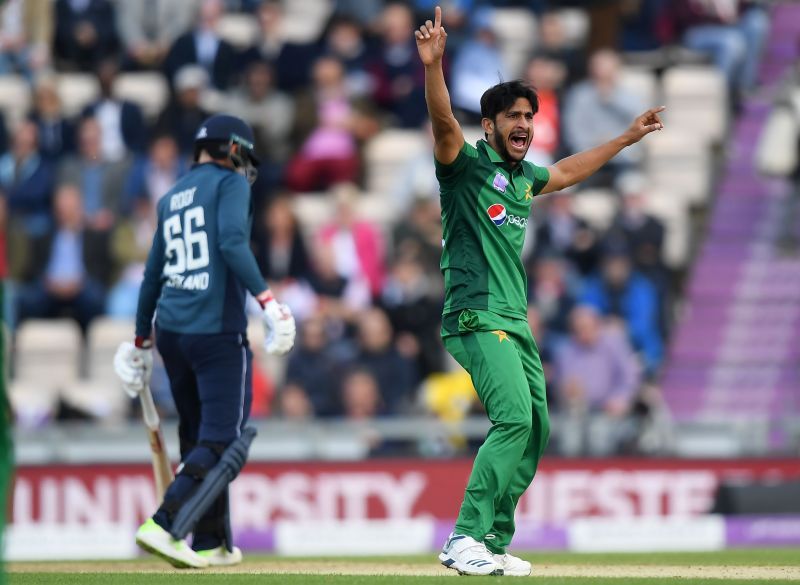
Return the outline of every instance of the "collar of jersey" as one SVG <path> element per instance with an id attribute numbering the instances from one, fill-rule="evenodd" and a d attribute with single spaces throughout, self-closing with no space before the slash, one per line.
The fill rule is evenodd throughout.
<path id="1" fill-rule="evenodd" d="M 521 162 L 516 168 L 510 168 L 510 164 L 501 157 L 489 144 L 484 138 L 479 141 L 479 146 L 484 148 L 490 161 L 498 165 L 502 165 L 504 169 L 513 174 L 515 172 L 520 172 L 529 179 L 525 167 Z"/>

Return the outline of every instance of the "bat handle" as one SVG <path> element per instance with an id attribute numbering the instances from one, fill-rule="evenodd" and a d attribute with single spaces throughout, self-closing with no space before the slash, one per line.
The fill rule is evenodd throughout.
<path id="1" fill-rule="evenodd" d="M 148 385 L 145 386 L 140 395 L 140 398 L 143 418 L 146 426 L 150 429 L 157 429 L 160 424 L 160 418 L 156 409 L 151 391 Z"/>

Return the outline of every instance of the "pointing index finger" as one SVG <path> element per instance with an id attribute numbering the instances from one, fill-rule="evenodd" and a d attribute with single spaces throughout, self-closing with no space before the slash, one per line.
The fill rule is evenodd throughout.
<path id="1" fill-rule="evenodd" d="M 441 26 L 442 14 L 441 7 L 437 5 L 435 8 L 435 12 L 434 25 L 435 28 L 439 28 Z"/>

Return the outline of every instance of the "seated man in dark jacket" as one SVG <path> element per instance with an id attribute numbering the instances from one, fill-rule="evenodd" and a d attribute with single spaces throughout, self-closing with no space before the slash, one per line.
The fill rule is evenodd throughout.
<path id="1" fill-rule="evenodd" d="M 95 69 L 95 73 L 101 92 L 97 100 L 86 106 L 82 113 L 82 118 L 96 118 L 101 130 L 103 158 L 109 161 L 120 161 L 130 153 L 139 154 L 144 152 L 147 140 L 145 120 L 141 109 L 137 103 L 115 97 L 114 92 L 114 85 L 119 72 L 118 58 L 109 56 L 101 60 Z"/>
<path id="2" fill-rule="evenodd" d="M 74 185 L 64 184 L 57 190 L 54 200 L 55 227 L 52 231 L 31 241 L 28 259 L 18 297 L 18 316 L 20 322 L 28 318 L 53 318 L 61 316 L 70 316 L 76 320 L 85 334 L 91 320 L 104 312 L 106 288 L 110 280 L 111 264 L 107 233 L 85 229 L 81 192 Z"/>

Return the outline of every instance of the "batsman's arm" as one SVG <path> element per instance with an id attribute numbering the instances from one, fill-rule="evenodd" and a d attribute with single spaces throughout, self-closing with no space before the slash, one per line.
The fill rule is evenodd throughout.
<path id="1" fill-rule="evenodd" d="M 449 93 L 445 82 L 442 63 L 447 34 L 441 23 L 442 15 L 441 8 L 436 6 L 434 23 L 429 20 L 415 31 L 415 38 L 420 58 L 425 68 L 425 96 L 433 131 L 434 141 L 434 154 L 439 163 L 450 164 L 456 159 L 464 143 L 463 132 L 452 111 Z"/>
<path id="2" fill-rule="evenodd" d="M 226 263 L 246 289 L 257 298 L 268 290 L 250 246 L 250 187 L 245 179 L 240 175 L 231 173 L 220 185 L 220 197 L 217 220 L 219 249 Z"/>
<path id="3" fill-rule="evenodd" d="M 593 174 L 626 147 L 638 142 L 645 136 L 653 131 L 662 130 L 664 126 L 658 114 L 666 108 L 662 106 L 647 111 L 635 119 L 629 128 L 621 135 L 599 146 L 586 150 L 565 158 L 548 167 L 550 174 L 550 179 L 542 191 L 542 194 L 559 191 L 582 181 Z"/>
<path id="4" fill-rule="evenodd" d="M 136 317 L 136 339 L 149 339 L 152 331 L 152 322 L 163 284 L 163 270 L 165 259 L 165 248 L 162 233 L 162 224 L 159 218 L 158 226 L 154 234 L 152 245 L 146 263 L 143 281 L 140 290 L 138 301 Z"/>

